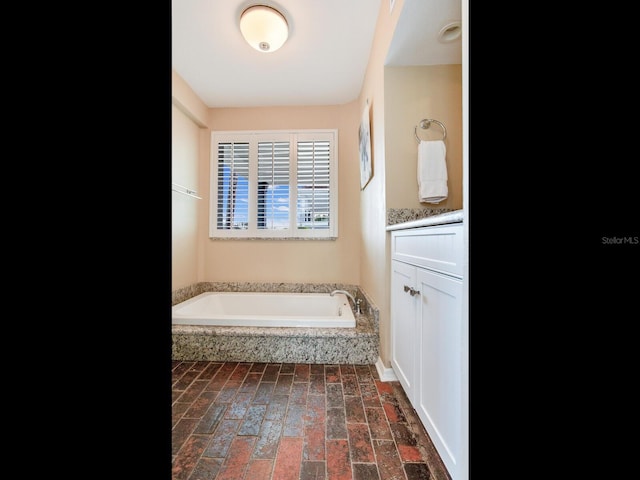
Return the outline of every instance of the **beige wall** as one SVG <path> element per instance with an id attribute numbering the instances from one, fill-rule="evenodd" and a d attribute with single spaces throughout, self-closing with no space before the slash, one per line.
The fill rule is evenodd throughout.
<path id="1" fill-rule="evenodd" d="M 197 281 L 197 241 L 199 200 L 177 192 L 172 191 L 172 284 L 174 289 L 189 285 Z M 180 185 L 197 191 L 198 179 L 198 164 L 199 158 L 198 145 L 199 129 L 175 104 L 172 108 L 172 183 Z"/>
<path id="2" fill-rule="evenodd" d="M 361 195 L 361 219 L 362 238 L 360 262 L 360 284 L 380 310 L 380 358 L 385 368 L 390 368 L 390 233 L 386 231 L 387 222 L 386 213 L 389 208 L 416 208 L 429 207 L 462 208 L 462 103 L 461 66 L 385 67 L 384 63 L 399 15 L 404 5 L 404 0 L 396 0 L 393 11 L 389 12 L 389 2 L 381 2 L 374 41 L 358 106 L 363 110 L 368 100 L 371 106 L 372 154 L 375 174 Z M 434 118 L 444 123 L 448 130 L 447 147 L 447 161 L 452 165 L 448 172 L 451 177 L 449 199 L 438 204 L 421 204 L 417 196 L 417 145 L 412 129 L 421 119 L 427 117 Z M 419 129 L 420 138 L 428 139 L 437 126 L 424 137 L 425 131 Z"/>
<path id="3" fill-rule="evenodd" d="M 206 237 L 203 257 L 205 281 L 312 283 L 336 283 L 359 284 L 359 258 L 360 242 L 359 219 L 359 164 L 357 134 L 359 115 L 356 101 L 345 105 L 328 106 L 236 108 L 218 108 L 210 110 L 209 120 L 212 130 L 272 130 L 295 129 L 338 129 L 338 183 L 339 215 L 337 240 L 250 240 L 208 239 L 208 217 L 202 235 Z M 205 177 L 209 179 L 210 169 L 207 161 Z"/>
<path id="4" fill-rule="evenodd" d="M 436 65 L 431 66 L 385 67 L 384 79 L 385 85 L 385 131 L 387 167 L 386 186 L 386 196 L 387 208 L 420 208 L 424 207 L 462 209 L 462 65 Z M 443 132 L 439 125 L 432 123 L 428 129 L 421 129 L 418 122 L 425 118 L 433 118 L 443 123 L 448 131 L 445 139 L 448 180 L 448 198 L 437 204 L 421 203 L 418 197 L 417 170 L 417 142 L 414 132 L 416 125 L 418 137 L 423 140 L 442 139 Z"/>
<path id="5" fill-rule="evenodd" d="M 176 289 L 200 281 L 312 283 L 334 283 L 359 284 L 359 267 L 360 235 L 358 130 L 360 118 L 357 102 L 333 106 L 236 108 L 206 109 L 185 82 L 174 72 L 172 89 L 174 109 L 172 131 L 174 172 L 183 172 L 190 184 L 196 184 L 201 201 L 173 192 L 172 288 Z M 337 240 L 213 240 L 208 237 L 210 186 L 210 143 L 212 130 L 279 130 L 284 129 L 338 129 L 338 181 L 339 219 Z M 193 159 L 197 156 L 197 179 L 194 180 Z"/>
<path id="6" fill-rule="evenodd" d="M 202 160 L 201 138 L 204 132 L 208 132 L 206 125 L 208 110 L 183 80 L 173 71 L 172 84 L 172 182 L 196 191 L 200 194 L 202 190 L 200 167 Z M 172 191 L 172 288 L 177 289 L 201 281 L 199 257 L 201 256 L 198 233 L 201 229 L 201 211 L 204 210 L 203 201 Z"/>
<path id="7" fill-rule="evenodd" d="M 172 72 L 171 93 L 171 182 L 195 190 L 200 194 L 202 190 L 201 164 L 204 155 L 202 145 L 207 132 L 206 123 L 209 110 L 177 73 Z M 202 279 L 200 258 L 202 254 L 198 233 L 202 227 L 201 217 L 204 210 L 202 200 L 200 200 L 171 191 L 171 281 L 172 289 L 182 288 L 197 282 Z"/>
<path id="8" fill-rule="evenodd" d="M 197 96 L 183 79 L 174 71 L 172 71 L 172 104 L 177 107 L 197 125 L 202 128 L 206 128 L 206 124 L 208 116 L 208 108 Z"/>
<path id="9" fill-rule="evenodd" d="M 385 181 L 387 166 L 385 151 L 385 121 L 384 62 L 404 0 L 396 0 L 393 11 L 389 13 L 389 2 L 381 1 L 374 39 L 363 86 L 358 102 L 361 112 L 369 101 L 370 107 L 373 172 L 373 178 L 360 195 L 361 210 L 360 223 L 362 238 L 360 261 L 360 285 L 380 310 L 380 357 L 385 367 L 390 368 L 389 294 L 389 275 L 390 265 L 386 227 L 386 200 Z"/>

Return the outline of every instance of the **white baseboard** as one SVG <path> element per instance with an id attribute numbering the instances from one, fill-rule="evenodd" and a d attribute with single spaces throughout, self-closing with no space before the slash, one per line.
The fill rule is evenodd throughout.
<path id="1" fill-rule="evenodd" d="M 397 377 L 395 375 L 392 368 L 385 368 L 383 363 L 380 357 L 379 357 L 375 365 L 379 376 L 381 381 L 397 381 Z"/>

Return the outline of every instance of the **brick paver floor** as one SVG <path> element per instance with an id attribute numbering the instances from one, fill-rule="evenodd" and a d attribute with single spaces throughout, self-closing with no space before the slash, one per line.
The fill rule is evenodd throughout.
<path id="1" fill-rule="evenodd" d="M 421 423 L 398 382 L 381 382 L 374 365 L 348 365 L 182 361 L 172 361 L 172 480 L 349 480 L 451 480 Z"/>

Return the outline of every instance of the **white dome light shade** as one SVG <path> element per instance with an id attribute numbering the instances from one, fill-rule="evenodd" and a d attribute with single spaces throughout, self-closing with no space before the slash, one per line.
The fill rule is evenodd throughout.
<path id="1" fill-rule="evenodd" d="M 272 52 L 277 50 L 284 44 L 288 37 L 288 25 L 286 20 L 282 14 L 273 8 L 263 5 L 257 5 L 247 8 L 242 14 L 240 20 L 240 29 L 246 41 L 255 49 L 262 52 Z"/>

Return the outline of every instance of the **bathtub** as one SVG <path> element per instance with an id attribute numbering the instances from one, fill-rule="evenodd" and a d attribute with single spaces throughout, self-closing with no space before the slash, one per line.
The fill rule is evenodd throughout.
<path id="1" fill-rule="evenodd" d="M 204 292 L 172 307 L 172 325 L 240 326 L 255 327 L 300 327 L 355 328 L 356 320 L 346 295 L 338 293 L 331 297 L 328 293 L 243 292 Z"/>

